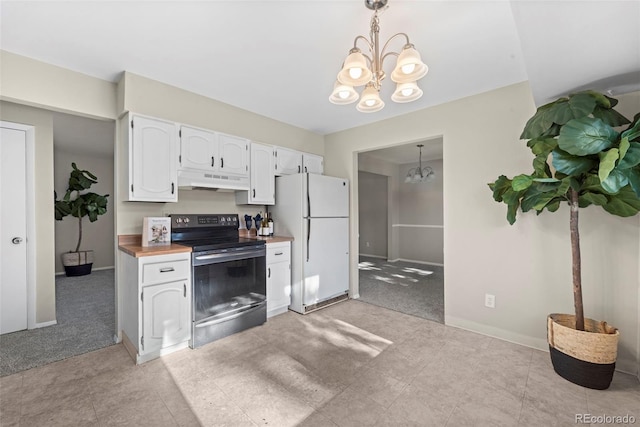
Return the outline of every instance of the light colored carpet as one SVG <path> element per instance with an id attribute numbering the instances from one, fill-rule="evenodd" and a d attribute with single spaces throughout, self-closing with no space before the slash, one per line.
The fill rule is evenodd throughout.
<path id="1" fill-rule="evenodd" d="M 115 319 L 114 282 L 114 269 L 93 271 L 90 275 L 76 277 L 56 276 L 56 315 L 58 324 L 47 327 L 0 335 L 0 377 L 105 347 L 114 344 Z"/>
<path id="2" fill-rule="evenodd" d="M 385 308 L 439 322 L 444 324 L 444 271 L 443 267 L 399 261 L 395 262 L 388 262 L 384 259 L 360 256 L 359 271 L 360 300 L 369 303 Z"/>

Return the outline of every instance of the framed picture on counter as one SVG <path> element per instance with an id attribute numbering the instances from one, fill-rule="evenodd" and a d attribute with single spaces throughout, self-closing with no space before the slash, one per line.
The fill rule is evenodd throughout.
<path id="1" fill-rule="evenodd" d="M 168 217 L 144 217 L 143 223 L 142 242 L 142 246 L 150 246 L 169 245 L 171 242 L 171 219 Z"/>

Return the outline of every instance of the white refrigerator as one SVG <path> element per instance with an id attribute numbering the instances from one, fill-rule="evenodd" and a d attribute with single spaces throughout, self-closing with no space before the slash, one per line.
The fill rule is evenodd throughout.
<path id="1" fill-rule="evenodd" d="M 276 235 L 293 236 L 291 265 L 292 273 L 291 300 L 290 309 L 303 314 L 347 297 L 349 286 L 349 181 L 345 179 L 315 174 L 304 173 L 276 177 L 276 202 L 272 210 Z"/>

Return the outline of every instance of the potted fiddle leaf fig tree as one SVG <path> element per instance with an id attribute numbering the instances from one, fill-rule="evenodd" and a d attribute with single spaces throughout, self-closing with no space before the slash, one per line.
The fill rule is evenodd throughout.
<path id="1" fill-rule="evenodd" d="M 539 107 L 533 117 L 529 119 L 520 138 L 525 139 L 534 156 L 532 173 L 521 174 L 509 179 L 503 175 L 490 185 L 494 200 L 507 204 L 507 219 L 510 224 L 515 223 L 517 211 L 556 212 L 562 203 L 569 204 L 569 229 L 571 238 L 574 314 L 550 314 L 547 319 L 548 341 L 552 363 L 556 372 L 567 380 L 588 388 L 605 389 L 609 387 L 615 367 L 619 334 L 617 329 L 602 321 L 597 321 L 584 317 L 582 294 L 580 245 L 578 222 L 580 209 L 595 204 L 614 216 L 629 217 L 640 212 L 640 112 L 630 121 L 614 109 L 617 100 L 594 91 L 582 91 Z"/>
<path id="2" fill-rule="evenodd" d="M 87 191 L 92 185 L 97 183 L 97 177 L 87 170 L 78 169 L 75 163 L 72 163 L 72 170 L 69 178 L 68 187 L 62 200 L 57 200 L 57 194 L 54 208 L 56 220 L 61 220 L 65 217 L 70 215 L 78 219 L 78 239 L 75 250 L 67 252 L 61 255 L 63 265 L 67 276 L 80 276 L 90 274 L 93 261 L 93 250 L 80 251 L 82 240 L 82 219 L 87 216 L 90 222 L 95 222 L 99 216 L 107 212 L 108 195 L 101 195 Z"/>

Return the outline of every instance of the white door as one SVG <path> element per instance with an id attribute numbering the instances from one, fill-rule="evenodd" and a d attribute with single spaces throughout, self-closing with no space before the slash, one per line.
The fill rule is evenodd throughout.
<path id="1" fill-rule="evenodd" d="M 186 281 L 177 281 L 164 284 L 145 286 L 143 290 L 143 336 L 144 340 L 143 349 L 145 353 L 174 345 L 188 340 L 191 332 L 190 310 L 190 294 Z"/>
<path id="2" fill-rule="evenodd" d="M 0 138 L 0 240 L 0 333 L 7 333 L 27 329 L 27 294 L 26 209 L 26 131 L 2 127 Z"/>
<path id="3" fill-rule="evenodd" d="M 349 217 L 349 181 L 345 179 L 321 175 L 311 174 L 307 174 L 309 195 L 304 201 L 305 204 L 304 215 L 308 215 L 313 218 L 330 217 Z"/>
<path id="4" fill-rule="evenodd" d="M 304 289 L 303 304 L 310 305 L 343 294 L 349 290 L 349 218 L 313 218 L 305 221 L 304 264 Z"/>

